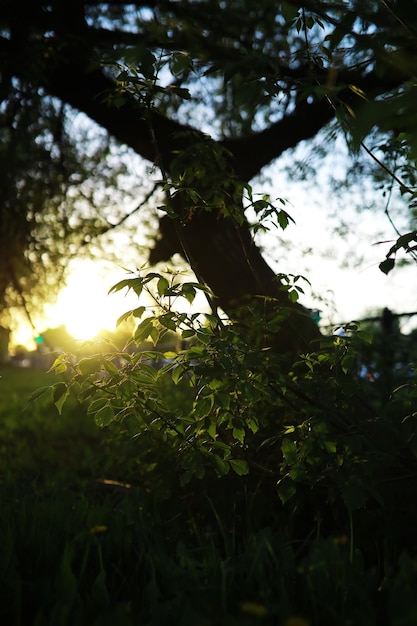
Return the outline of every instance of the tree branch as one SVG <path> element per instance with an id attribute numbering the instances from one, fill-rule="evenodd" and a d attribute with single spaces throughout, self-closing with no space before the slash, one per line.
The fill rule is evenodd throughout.
<path id="1" fill-rule="evenodd" d="M 222 146 L 231 152 L 234 156 L 233 164 L 238 177 L 245 181 L 249 181 L 260 172 L 262 168 L 278 157 L 286 150 L 295 146 L 301 141 L 313 137 L 329 122 L 334 118 L 335 112 L 329 105 L 328 101 L 317 101 L 310 104 L 306 101 L 302 101 L 295 109 L 293 113 L 285 116 L 275 124 L 261 132 L 245 137 L 233 139 L 226 139 L 221 142 Z"/>

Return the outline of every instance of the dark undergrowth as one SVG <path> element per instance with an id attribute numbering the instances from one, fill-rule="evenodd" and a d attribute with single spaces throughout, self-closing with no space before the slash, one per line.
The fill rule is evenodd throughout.
<path id="1" fill-rule="evenodd" d="M 209 472 L 181 486 L 181 476 L 172 453 L 162 446 L 156 450 L 154 438 L 134 438 L 128 423 L 99 430 L 86 413 L 86 408 L 71 398 L 59 417 L 48 399 L 26 404 L 25 399 L 32 390 L 57 380 L 36 371 L 2 367 L 0 383 L 0 444 L 1 448 L 0 521 L 0 622 L 8 625 L 64 626 L 83 625 L 280 626 L 373 625 L 414 626 L 417 622 L 416 462 L 413 417 L 397 425 L 391 408 L 370 420 L 366 432 L 354 426 L 342 432 L 340 422 L 312 439 L 307 427 L 286 434 L 281 441 L 279 467 L 287 469 L 280 486 L 275 474 L 255 465 L 247 476 L 231 473 L 219 478 Z M 271 441 L 257 459 L 271 470 Z"/>

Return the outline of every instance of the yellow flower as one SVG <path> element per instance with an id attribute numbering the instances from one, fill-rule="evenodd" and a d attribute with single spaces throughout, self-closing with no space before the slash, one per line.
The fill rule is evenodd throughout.
<path id="1" fill-rule="evenodd" d="M 284 622 L 283 626 L 310 626 L 310 623 L 304 618 L 300 616 L 295 615 L 290 617 Z"/>
<path id="2" fill-rule="evenodd" d="M 240 605 L 241 610 L 245 613 L 259 618 L 263 617 L 268 613 L 267 608 L 263 605 L 259 603 L 253 602 L 245 602 Z"/>
<path id="3" fill-rule="evenodd" d="M 93 527 L 92 527 L 89 532 L 94 535 L 98 535 L 103 534 L 107 532 L 108 528 L 106 525 L 97 525 Z"/>

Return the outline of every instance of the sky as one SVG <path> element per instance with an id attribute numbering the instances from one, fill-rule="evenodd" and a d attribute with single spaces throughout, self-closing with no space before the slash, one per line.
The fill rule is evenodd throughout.
<path id="1" fill-rule="evenodd" d="M 277 163 L 268 168 L 265 175 L 269 180 L 271 199 L 280 194 L 287 200 L 286 210 L 295 221 L 282 233 L 271 230 L 263 242 L 265 255 L 275 271 L 303 275 L 311 282 L 311 289 L 307 283 L 303 304 L 321 310 L 323 322 L 334 324 L 376 315 L 386 306 L 398 314 L 417 311 L 417 268 L 414 263 L 400 269 L 397 265 L 387 276 L 379 269 L 379 265 L 398 237 L 396 229 L 403 234 L 413 228 L 407 221 L 409 213 L 406 203 L 395 191 L 390 195 L 377 188 L 373 181 L 359 180 L 346 189 L 343 185 L 345 175 L 344 152 L 341 148 L 339 156 L 331 152 L 323 161 L 322 168 L 315 179 L 302 181 Z M 401 319 L 401 330 L 406 333 L 417 326 L 417 317 Z M 290 249 L 285 251 L 285 240 L 292 243 Z M 340 182 L 340 187 L 331 183 L 330 178 Z"/>
<path id="2" fill-rule="evenodd" d="M 397 237 L 385 222 L 384 216 L 375 212 L 352 217 L 353 222 L 342 239 L 333 235 L 324 211 L 313 211 L 306 215 L 303 209 L 305 198 L 298 196 L 292 206 L 288 206 L 288 212 L 296 219 L 296 224 L 288 227 L 288 237 L 293 243 L 297 240 L 299 248 L 295 247 L 283 258 L 279 246 L 274 250 L 274 235 L 270 232 L 265 243 L 265 254 L 276 271 L 301 274 L 309 280 L 311 287 L 305 282 L 305 304 L 313 308 L 321 309 L 323 319 L 333 323 L 357 320 L 370 315 L 375 315 L 386 306 L 397 313 L 417 311 L 417 269 L 414 264 L 407 268 L 396 268 L 386 276 L 378 267 Z M 310 245 L 315 249 L 315 253 L 311 252 L 304 253 L 302 248 Z M 414 322 L 417 326 L 417 315 Z"/>

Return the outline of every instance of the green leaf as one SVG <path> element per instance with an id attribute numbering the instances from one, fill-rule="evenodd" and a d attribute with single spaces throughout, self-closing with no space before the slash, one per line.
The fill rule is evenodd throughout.
<path id="1" fill-rule="evenodd" d="M 132 315 L 136 318 L 141 318 L 143 314 L 146 310 L 146 308 L 145 306 L 141 306 L 132 310 Z"/>
<path id="2" fill-rule="evenodd" d="M 295 432 L 295 426 L 292 425 L 290 426 L 285 427 L 284 434 L 290 434 Z"/>
<path id="3" fill-rule="evenodd" d="M 154 327 L 154 316 L 145 319 L 139 324 L 135 331 L 134 335 L 134 339 L 136 343 L 140 343 L 147 339 L 150 335 Z"/>
<path id="4" fill-rule="evenodd" d="M 227 382 L 223 379 L 213 378 L 207 382 L 208 385 L 211 390 L 217 390 L 223 388 Z"/>
<path id="5" fill-rule="evenodd" d="M 82 375 L 88 375 L 100 371 L 101 367 L 101 357 L 97 356 L 87 357 L 80 360 L 77 365 Z"/>
<path id="6" fill-rule="evenodd" d="M 373 341 L 373 335 L 365 331 L 359 330 L 356 333 L 356 337 L 358 337 L 358 338 L 366 343 L 371 344 Z"/>
<path id="7" fill-rule="evenodd" d="M 233 433 L 233 437 L 238 441 L 243 444 L 244 442 L 245 437 L 245 433 L 244 429 L 234 427 L 232 433 Z"/>
<path id="8" fill-rule="evenodd" d="M 175 314 L 171 312 L 166 314 L 162 315 L 158 318 L 159 323 L 166 328 L 175 332 L 177 329 L 177 327 L 173 317 Z"/>
<path id="9" fill-rule="evenodd" d="M 211 456 L 216 466 L 216 469 L 219 475 L 222 476 L 226 475 L 229 471 L 230 467 L 229 463 L 215 454 Z"/>
<path id="10" fill-rule="evenodd" d="M 289 24 L 294 21 L 297 16 L 299 11 L 298 7 L 292 5 L 287 2 L 281 2 L 281 12 L 282 16 L 286 22 L 288 24 Z"/>
<path id="11" fill-rule="evenodd" d="M 69 394 L 69 390 L 67 384 L 63 382 L 59 382 L 53 386 L 53 401 L 60 415 L 62 413 L 62 409 L 65 402 Z"/>
<path id="12" fill-rule="evenodd" d="M 184 283 L 182 286 L 181 295 L 183 295 L 190 304 L 192 304 L 195 298 L 196 292 L 196 290 L 193 284 L 189 283 Z"/>
<path id="13" fill-rule="evenodd" d="M 256 201 L 253 204 L 253 209 L 254 209 L 256 213 L 258 213 L 262 210 L 269 207 L 269 202 L 263 199 L 261 199 Z"/>
<path id="14" fill-rule="evenodd" d="M 54 371 L 55 374 L 58 374 L 66 372 L 68 368 L 67 364 L 65 362 L 66 357 L 67 359 L 67 354 L 60 354 L 55 360 L 53 364 L 50 369 L 50 371 Z"/>
<path id="15" fill-rule="evenodd" d="M 169 283 L 168 281 L 165 277 L 161 276 L 158 281 L 157 284 L 157 289 L 159 296 L 163 296 L 169 287 Z"/>
<path id="16" fill-rule="evenodd" d="M 114 417 L 114 410 L 108 402 L 100 410 L 96 412 L 94 416 L 94 420 L 97 425 L 102 428 L 109 425 L 113 421 Z"/>
<path id="17" fill-rule="evenodd" d="M 120 281 L 114 285 L 109 289 L 108 294 L 114 293 L 126 288 L 130 289 L 131 287 L 130 283 L 132 282 L 132 279 L 125 279 L 121 281 Z"/>
<path id="18" fill-rule="evenodd" d="M 212 439 L 216 439 L 216 429 L 217 423 L 216 425 L 216 420 L 211 420 L 210 424 L 208 428 L 208 432 L 209 434 Z"/>
<path id="19" fill-rule="evenodd" d="M 96 399 L 91 402 L 88 408 L 88 414 L 96 413 L 97 412 L 102 408 L 108 404 L 108 399 L 106 398 L 101 397 Z"/>
<path id="20" fill-rule="evenodd" d="M 179 381 L 183 378 L 184 375 L 187 371 L 186 367 L 185 369 L 181 364 L 175 364 L 175 365 L 172 370 L 171 377 L 172 377 L 172 381 L 177 385 Z"/>
<path id="21" fill-rule="evenodd" d="M 119 371 L 117 367 L 112 362 L 108 360 L 104 360 L 103 364 L 106 371 L 113 376 L 117 376 L 119 375 Z"/>
<path id="22" fill-rule="evenodd" d="M 169 65 L 171 71 L 174 75 L 178 75 L 186 71 L 193 71 L 193 64 L 192 60 L 186 53 L 182 52 L 177 52 L 179 53 L 174 54 L 170 60 Z"/>
<path id="23" fill-rule="evenodd" d="M 94 395 L 95 395 L 97 391 L 96 387 L 92 386 L 90 386 L 85 389 L 82 390 L 78 395 L 78 401 L 83 402 L 89 399 Z"/>
<path id="24" fill-rule="evenodd" d="M 253 418 L 249 418 L 247 421 L 247 425 L 250 430 L 251 430 L 253 434 L 256 434 L 259 429 L 259 426 L 257 420 Z"/>
<path id="25" fill-rule="evenodd" d="M 116 327 L 117 327 L 126 320 L 132 315 L 132 311 L 130 310 L 121 315 L 117 320 L 116 323 Z"/>
<path id="26" fill-rule="evenodd" d="M 181 475 L 180 482 L 181 487 L 184 487 L 189 484 L 192 479 L 195 473 L 192 469 L 188 469 Z"/>
<path id="27" fill-rule="evenodd" d="M 285 437 L 282 441 L 281 447 L 284 459 L 285 459 L 286 463 L 291 464 L 297 461 L 298 456 L 296 443 L 287 437 Z"/>
<path id="28" fill-rule="evenodd" d="M 395 260 L 391 258 L 385 260 L 379 264 L 379 268 L 383 273 L 387 275 L 394 267 L 395 265 Z"/>
<path id="29" fill-rule="evenodd" d="M 195 336 L 196 332 L 194 329 L 186 329 L 188 330 L 184 330 L 181 335 L 183 339 L 187 339 L 192 337 Z"/>
<path id="30" fill-rule="evenodd" d="M 143 289 L 144 280 L 140 277 L 135 278 L 125 279 L 119 282 L 110 289 L 108 293 L 111 294 L 119 291 L 125 288 L 129 290 L 133 290 L 139 297 Z"/>
<path id="31" fill-rule="evenodd" d="M 28 402 L 33 402 L 46 393 L 50 392 L 52 387 L 48 386 L 46 387 L 40 388 L 36 390 L 31 394 L 30 395 L 28 399 Z"/>
<path id="32" fill-rule="evenodd" d="M 290 301 L 294 303 L 298 301 L 299 297 L 299 293 L 298 290 L 294 289 L 290 289 L 292 290 L 288 290 L 288 294 Z"/>
<path id="33" fill-rule="evenodd" d="M 144 49 L 143 53 L 142 53 L 140 65 L 140 69 L 144 77 L 148 79 L 154 79 L 155 65 L 156 61 L 155 57 L 149 49 Z"/>
<path id="34" fill-rule="evenodd" d="M 288 501 L 295 495 L 296 491 L 296 485 L 294 481 L 287 475 L 282 478 L 277 484 L 278 490 L 278 494 L 281 501 L 284 505 Z"/>
<path id="35" fill-rule="evenodd" d="M 191 98 L 191 94 L 189 90 L 185 88 L 179 87 L 175 85 L 171 85 L 166 88 L 168 89 L 172 92 L 173 92 L 179 97 L 185 100 L 190 100 Z"/>
<path id="36" fill-rule="evenodd" d="M 130 377 L 136 381 L 143 381 L 145 376 L 149 380 L 154 382 L 157 380 L 158 374 L 157 370 L 153 366 L 148 364 L 149 363 L 141 362 L 137 364 L 137 369 L 130 373 Z"/>
<path id="37" fill-rule="evenodd" d="M 209 395 L 198 399 L 195 403 L 194 408 L 194 416 L 198 419 L 205 417 L 210 413 L 214 403 L 214 395 Z"/>
<path id="38" fill-rule="evenodd" d="M 285 211 L 284 210 L 280 210 L 277 215 L 278 223 L 282 230 L 285 230 L 289 224 L 290 221 L 294 223 L 295 223 L 294 219 Z"/>
<path id="39" fill-rule="evenodd" d="M 247 475 L 249 472 L 249 468 L 247 462 L 243 460 L 239 460 L 231 459 L 228 461 L 230 465 L 232 470 L 238 475 L 240 476 Z"/>
<path id="40" fill-rule="evenodd" d="M 142 317 L 143 313 L 147 310 L 145 306 L 141 306 L 134 309 L 128 311 L 122 314 L 117 320 L 116 325 L 117 327 L 123 322 L 132 316 L 138 318 Z"/>
<path id="41" fill-rule="evenodd" d="M 160 331 L 154 325 L 151 330 L 149 335 L 155 347 L 158 342 L 160 337 Z"/>
<path id="42" fill-rule="evenodd" d="M 198 340 L 202 343 L 206 345 L 210 343 L 210 340 L 212 335 L 209 331 L 205 330 L 197 330 L 196 333 Z"/>

